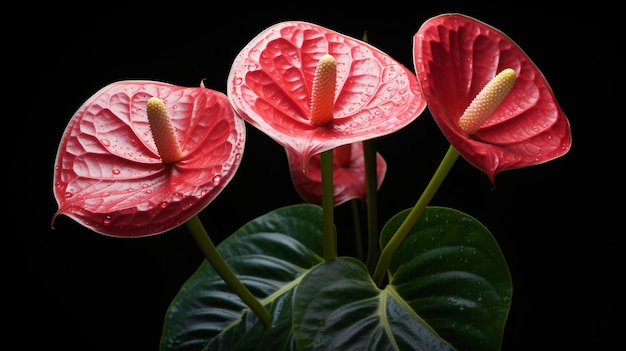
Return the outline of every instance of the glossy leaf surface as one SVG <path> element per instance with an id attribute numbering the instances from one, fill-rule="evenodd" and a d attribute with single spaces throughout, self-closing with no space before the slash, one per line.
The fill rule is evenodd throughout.
<path id="1" fill-rule="evenodd" d="M 495 350 L 499 350 L 511 299 L 511 278 L 506 263 L 496 242 L 487 229 L 472 217 L 452 209 L 429 207 L 404 240 L 393 258 L 389 273 L 390 283 L 382 289 L 377 288 L 362 263 L 352 258 L 340 258 L 315 266 L 302 280 L 296 291 L 294 303 L 294 328 L 296 341 L 299 350 Z M 409 211 L 398 214 L 385 225 L 381 240 L 384 244 L 398 228 Z"/>
<path id="2" fill-rule="evenodd" d="M 441 338 L 391 289 L 379 290 L 370 278 L 366 267 L 358 260 L 348 257 L 341 257 L 316 267 L 304 277 L 296 293 L 294 304 L 294 329 L 298 350 L 306 351 L 323 350 L 454 350 L 454 348 Z"/>
<path id="3" fill-rule="evenodd" d="M 272 315 L 272 322 L 266 329 L 221 279 L 208 263 L 204 262 L 183 286 L 171 304 L 166 315 L 161 345 L 163 351 L 212 350 L 249 350 L 252 344 L 256 350 L 301 350 L 396 350 L 424 348 L 430 350 L 498 350 L 511 299 L 511 280 L 507 265 L 496 242 L 487 229 L 472 217 L 452 209 L 429 207 L 398 249 L 390 267 L 390 283 L 382 289 L 376 287 L 363 264 L 355 259 L 342 257 L 325 263 L 321 257 L 321 207 L 309 203 L 277 209 L 248 223 L 218 246 L 218 251 L 241 280 L 266 306 Z M 381 239 L 384 244 L 400 225 L 408 212 L 404 211 L 392 218 L 384 227 Z"/>
<path id="4" fill-rule="evenodd" d="M 498 172 L 542 163 L 564 155 L 570 149 L 571 143 L 570 125 L 546 79 L 536 66 L 520 47 L 499 30 L 465 15 L 455 14 L 445 14 L 428 19 L 419 29 L 413 39 L 414 65 L 430 112 L 448 140 L 467 161 L 487 174 L 493 183 Z M 497 74 L 508 67 L 517 73 L 515 85 L 501 104 L 475 134 L 468 136 L 458 127 L 458 120 L 480 90 Z"/>
<path id="5" fill-rule="evenodd" d="M 359 142 L 351 144 L 350 165 L 343 165 L 338 162 L 336 157 L 333 158 L 333 167 L 334 205 L 338 206 L 352 199 L 359 199 L 364 200 L 366 195 L 366 184 L 363 148 L 362 142 Z M 322 205 L 322 186 L 320 156 L 319 154 L 312 156 L 305 171 L 301 169 L 302 161 L 298 154 L 286 148 L 288 159 L 291 178 L 297 192 L 304 201 L 318 205 Z M 386 162 L 380 153 L 376 153 L 377 173 L 377 187 L 380 188 L 384 179 L 387 168 Z"/>
<path id="6" fill-rule="evenodd" d="M 161 351 L 222 350 L 265 350 L 269 351 L 290 350 L 295 346 L 291 332 L 292 300 L 294 290 L 305 272 L 322 261 L 322 212 L 320 207 L 312 204 L 301 204 L 278 209 L 257 218 L 245 225 L 218 245 L 217 249 L 234 272 L 248 289 L 265 304 L 272 315 L 271 325 L 266 329 L 234 292 L 225 284 L 208 262 L 204 261 L 194 274 L 182 287 L 170 305 L 166 316 L 161 343 Z"/>
<path id="7" fill-rule="evenodd" d="M 227 92 L 236 112 L 253 125 L 282 145 L 299 155 L 303 162 L 303 169 L 311 156 L 334 148 L 338 146 L 370 139 L 395 132 L 416 119 L 426 107 L 415 74 L 376 48 L 364 42 L 311 23 L 288 21 L 271 26 L 250 41 L 237 56 L 232 66 L 227 83 Z M 312 84 L 318 60 L 325 54 L 333 55 L 337 63 L 337 81 L 332 121 L 324 126 L 314 126 L 309 122 Z"/>
<path id="8" fill-rule="evenodd" d="M 512 299 L 512 280 L 507 263 L 497 242 L 487 228 L 474 218 L 460 211 L 448 208 L 431 206 L 427 208 L 396 251 L 389 268 L 391 286 L 406 302 L 411 308 L 444 338 L 460 350 L 499 350 Z M 385 245 L 400 226 L 410 210 L 406 210 L 393 217 L 385 226 L 381 234 L 381 247 Z"/>
<path id="9" fill-rule="evenodd" d="M 196 87 L 188 88 L 155 81 L 120 81 L 104 87 L 85 102 L 72 117 L 63 135 L 55 160 L 54 192 L 59 208 L 55 216 L 65 214 L 88 228 L 103 234 L 122 237 L 151 235 L 163 232 L 178 226 L 207 206 L 231 180 L 239 165 L 245 142 L 245 124 L 232 110 L 225 94 L 205 88 Z M 146 113 L 146 101 L 153 96 L 163 100 L 182 149 L 183 157 L 180 161 L 167 165 L 162 163 L 153 140 Z"/>

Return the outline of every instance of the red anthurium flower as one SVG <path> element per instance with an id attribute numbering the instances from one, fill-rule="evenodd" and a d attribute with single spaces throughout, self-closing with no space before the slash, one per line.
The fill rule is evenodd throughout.
<path id="1" fill-rule="evenodd" d="M 546 79 L 530 59 L 513 41 L 500 31 L 470 17 L 458 14 L 445 14 L 428 19 L 414 36 L 414 64 L 429 110 L 440 128 L 451 144 L 468 162 L 485 172 L 493 183 L 498 172 L 542 163 L 566 154 L 571 147 L 571 134 L 569 122 L 559 105 Z M 475 98 L 483 102 L 472 112 L 489 113 L 485 122 L 468 129 L 459 127 L 459 121 Z M 513 86 L 493 86 L 505 91 L 498 99 L 478 98 L 479 92 L 501 72 Z"/>
<path id="2" fill-rule="evenodd" d="M 352 143 L 334 149 L 333 165 L 334 205 L 337 206 L 346 202 L 352 199 L 359 199 L 364 200 L 366 195 L 365 171 L 362 142 Z M 322 186 L 320 158 L 319 154 L 312 156 L 308 165 L 307 171 L 303 172 L 301 167 L 302 161 L 297 153 L 286 148 L 288 158 L 292 181 L 298 193 L 305 202 L 322 205 Z M 377 188 L 381 187 L 387 168 L 386 162 L 378 152 L 376 156 L 377 170 Z M 348 152 L 345 161 L 339 153 Z M 348 150 L 344 150 L 347 146 Z"/>
<path id="3" fill-rule="evenodd" d="M 314 24 L 295 21 L 287 21 L 269 27 L 247 44 L 234 61 L 227 82 L 227 91 L 234 109 L 243 118 L 288 149 L 299 155 L 304 170 L 311 156 L 343 145 L 370 139 L 397 131 L 417 118 L 425 108 L 417 77 L 409 70 L 378 49 L 366 43 Z M 311 120 L 312 91 L 318 63 L 324 63 L 323 71 L 332 77 L 333 82 L 325 82 L 323 78 L 319 84 L 334 84 L 334 94 L 329 99 L 328 92 L 323 90 L 319 95 L 321 107 L 315 112 L 323 114 L 329 110 L 325 104 L 331 103 L 332 118 L 319 123 Z"/>
<path id="4" fill-rule="evenodd" d="M 119 237 L 137 237 L 157 234 L 178 226 L 207 206 L 230 181 L 239 165 L 245 142 L 245 122 L 235 115 L 225 94 L 202 87 L 182 87 L 155 81 L 121 81 L 104 87 L 83 104 L 73 116 L 63 135 L 55 160 L 54 192 L 59 208 L 54 218 L 61 214 L 67 215 L 83 225 L 102 234 Z M 164 107 L 181 151 L 168 161 L 161 158 L 154 140 L 147 114 L 147 101 L 154 96 Z"/>

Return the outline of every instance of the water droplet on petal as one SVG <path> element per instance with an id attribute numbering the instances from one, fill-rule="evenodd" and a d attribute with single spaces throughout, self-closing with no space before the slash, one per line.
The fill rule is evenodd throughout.
<path id="1" fill-rule="evenodd" d="M 212 182 L 214 186 L 218 186 L 219 185 L 221 181 L 221 176 L 219 175 L 217 175 L 213 177 Z"/>

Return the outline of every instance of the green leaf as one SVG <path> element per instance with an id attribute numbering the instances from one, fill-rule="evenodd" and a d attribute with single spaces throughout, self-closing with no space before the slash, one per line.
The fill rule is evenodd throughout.
<path id="1" fill-rule="evenodd" d="M 392 288 L 378 289 L 368 273 L 367 268 L 358 260 L 348 257 L 340 257 L 332 261 L 326 262 L 315 267 L 303 278 L 295 293 L 293 317 L 296 342 L 299 350 L 440 350 L 454 350 L 425 323 Z"/>
<path id="2" fill-rule="evenodd" d="M 282 208 L 266 214 L 248 223 L 220 244 L 217 249 L 232 270 L 242 282 L 268 309 L 272 316 L 271 325 L 266 328 L 241 300 L 222 280 L 206 260 L 180 289 L 167 310 L 161 341 L 161 351 L 234 350 L 266 350 L 270 351 L 295 349 L 291 325 L 293 291 L 304 274 L 322 261 L 322 214 L 321 207 L 309 204 L 302 204 Z"/>
<path id="3" fill-rule="evenodd" d="M 163 351 L 200 350 L 296 350 L 296 344 L 299 350 L 403 350 L 407 349 L 442 350 L 499 350 L 504 327 L 510 306 L 512 285 L 507 265 L 497 243 L 488 230 L 472 217 L 452 209 L 428 207 L 396 251 L 389 268 L 389 284 L 382 289 L 376 287 L 364 265 L 356 259 L 341 257 L 329 262 L 322 262 L 321 210 L 319 206 L 305 204 L 282 208 L 251 221 L 218 246 L 218 250 L 243 283 L 266 305 L 272 316 L 272 324 L 266 329 L 259 320 L 223 282 L 208 263 L 204 263 L 183 286 L 168 309 L 161 342 Z M 385 225 L 381 234 L 381 243 L 386 244 L 408 214 L 408 210 L 398 214 Z"/>
<path id="4" fill-rule="evenodd" d="M 461 350 L 500 350 L 505 324 L 509 312 L 512 294 L 512 281 L 508 266 L 496 240 L 488 230 L 473 217 L 453 209 L 440 207 L 428 207 L 405 238 L 395 253 L 389 268 L 389 288 L 394 290 L 412 309 L 446 340 Z M 410 211 L 406 210 L 393 217 L 384 227 L 380 239 L 383 247 L 399 227 Z"/>

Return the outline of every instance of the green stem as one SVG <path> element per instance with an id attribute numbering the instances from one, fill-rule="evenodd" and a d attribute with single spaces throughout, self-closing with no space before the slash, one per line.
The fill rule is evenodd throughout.
<path id="1" fill-rule="evenodd" d="M 323 240 L 324 260 L 329 261 L 335 259 L 337 256 L 337 250 L 336 235 L 334 227 L 334 196 L 333 173 L 333 149 L 321 153 L 320 157 L 322 178 L 322 200 L 323 222 Z"/>
<path id="2" fill-rule="evenodd" d="M 196 214 L 185 223 L 205 257 L 230 288 L 249 306 L 251 310 L 255 312 L 263 324 L 267 327 L 270 323 L 271 315 L 254 295 L 245 287 L 228 266 L 217 250 L 203 226 L 198 216 Z"/>
<path id="3" fill-rule="evenodd" d="M 370 273 L 374 270 L 374 266 L 379 254 L 378 236 L 377 195 L 377 174 L 376 151 L 375 140 L 363 140 L 364 163 L 366 179 L 366 198 L 367 222 L 367 240 L 368 238 L 366 265 Z"/>
<path id="4" fill-rule="evenodd" d="M 382 283 L 385 275 L 387 271 L 394 253 L 415 223 L 419 218 L 430 201 L 449 172 L 459 155 L 457 150 L 451 145 L 428 185 L 404 221 L 382 251 L 373 275 L 374 282 L 380 287 Z"/>

